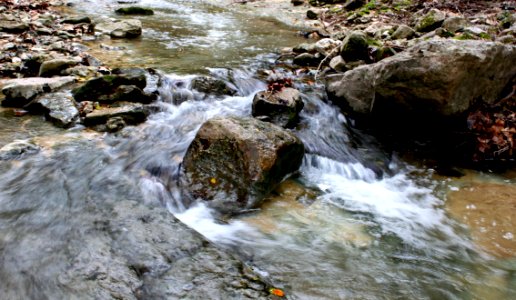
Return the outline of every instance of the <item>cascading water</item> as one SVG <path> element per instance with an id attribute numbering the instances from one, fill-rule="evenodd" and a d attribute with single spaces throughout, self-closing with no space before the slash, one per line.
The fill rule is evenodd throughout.
<path id="1" fill-rule="evenodd" d="M 156 110 L 144 124 L 114 134 L 89 136 L 73 131 L 62 133 L 69 142 L 43 151 L 18 163 L 0 165 L 0 200 L 10 213 L 0 217 L 7 219 L 19 215 L 12 223 L 0 223 L 3 227 L 16 226 L 15 233 L 2 234 L 0 238 L 11 242 L 29 236 L 44 243 L 56 236 L 74 239 L 65 227 L 66 222 L 95 222 L 81 219 L 81 209 L 96 210 L 93 199 L 109 201 L 114 195 L 137 201 L 141 193 L 146 204 L 165 207 L 180 220 L 215 243 L 227 248 L 287 292 L 290 298 L 305 299 L 479 299 L 486 295 L 483 290 L 495 291 L 496 299 L 509 299 L 516 294 L 513 262 L 498 266 L 471 244 L 465 229 L 446 215 L 436 181 L 431 179 L 431 173 L 387 157 L 364 136 L 349 134 L 345 119 L 334 106 L 324 101 L 322 87 L 296 81 L 296 87 L 303 91 L 304 108 L 299 126 L 293 131 L 304 141 L 307 152 L 298 176 L 288 181 L 285 193 L 279 192 L 255 214 L 242 216 L 222 224 L 204 204 L 183 203 L 178 183 L 182 158 L 202 123 L 216 116 L 250 116 L 253 94 L 266 87 L 265 82 L 255 76 L 258 68 L 270 66 L 277 56 L 263 53 L 270 52 L 282 43 L 262 42 L 274 35 L 275 24 L 264 29 L 243 26 L 238 32 L 233 29 L 246 22 L 244 17 L 195 2 L 145 1 L 139 3 L 156 9 L 157 22 L 148 17 L 142 44 L 128 52 L 136 58 L 127 65 L 149 62 L 149 57 L 157 58 L 167 72 L 177 67 L 179 74 L 168 74 L 162 84 Z M 204 96 L 190 87 L 195 73 L 210 73 L 234 86 L 241 96 Z M 107 1 L 95 1 L 99 6 L 78 4 L 77 8 L 98 15 Z M 40 237 L 30 232 L 50 227 L 49 234 Z M 78 217 L 70 220 L 59 212 L 73 211 Z M 57 203 L 46 203 L 41 195 L 63 200 Z M 239 68 L 216 68 L 222 62 L 231 67 L 238 61 Z M 151 47 L 159 43 L 148 55 L 141 51 Z M 43 257 L 52 261 L 51 250 Z M 497 283 L 501 280 L 507 283 L 501 289 Z M 3 256 L 17 255 L 6 250 Z M 21 267 L 8 265 L 5 270 Z M 0 280 L 8 277 L 0 272 Z M 258 31 L 262 36 L 252 37 Z"/>

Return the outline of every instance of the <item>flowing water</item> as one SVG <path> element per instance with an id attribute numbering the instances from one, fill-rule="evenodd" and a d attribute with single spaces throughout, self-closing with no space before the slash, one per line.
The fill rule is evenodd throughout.
<path id="1" fill-rule="evenodd" d="M 263 80 L 255 75 L 258 69 L 270 67 L 277 58 L 277 49 L 303 42 L 289 29 L 268 19 L 252 19 L 247 15 L 208 5 L 200 1 L 145 1 L 139 4 L 155 9 L 156 15 L 142 18 L 145 28 L 143 37 L 135 41 L 105 42 L 126 49 L 104 54 L 104 59 L 120 66 L 153 66 L 168 72 L 158 104 L 159 109 L 145 124 L 108 135 L 41 128 L 18 133 L 17 139 L 39 136 L 42 152 L 18 162 L 1 162 L 0 201 L 11 209 L 11 214 L 21 215 L 11 223 L 1 222 L 2 228 L 13 230 L 17 235 L 2 234 L 2 240 L 15 240 L 26 235 L 36 239 L 34 228 L 50 228 L 51 234 L 62 235 L 66 222 L 57 211 L 64 209 L 80 214 L 73 222 L 80 222 L 81 202 L 96 197 L 109 199 L 111 193 L 134 199 L 134 189 L 124 190 L 127 184 L 144 194 L 144 203 L 164 205 L 179 219 L 211 240 L 235 253 L 294 299 L 516 299 L 516 262 L 511 212 L 499 212 L 498 219 L 508 220 L 500 234 L 506 242 L 502 256 L 477 243 L 472 225 L 488 216 L 468 215 L 474 220 L 460 224 L 463 213 L 448 213 L 447 208 L 457 206 L 456 212 L 470 204 L 467 199 L 458 199 L 453 205 L 446 202 L 448 193 L 459 193 L 464 188 L 472 189 L 472 180 L 463 182 L 435 176 L 433 172 L 385 155 L 370 137 L 350 134 L 346 128 L 346 120 L 335 107 L 325 102 L 323 87 L 296 80 L 296 87 L 303 91 L 305 105 L 300 124 L 294 131 L 305 143 L 307 150 L 299 175 L 283 183 L 258 212 L 222 222 L 202 203 L 187 208 L 182 202 L 179 189 L 175 184 L 183 155 L 201 123 L 215 116 L 250 116 L 253 93 L 266 88 Z M 191 79 L 202 73 L 209 73 L 235 85 L 241 96 L 212 98 L 204 101 L 184 101 L 187 94 L 195 99 L 201 97 L 189 88 Z M 115 6 L 109 1 L 83 1 L 75 9 L 98 17 L 103 16 Z M 68 199 L 56 204 L 39 201 L 35 209 L 24 200 L 39 198 Z M 514 177 L 489 179 L 498 187 L 515 184 Z M 2 146 L 16 129 L 14 125 L 0 130 Z M 514 209 L 514 194 L 506 196 L 507 210 Z M 30 211 L 30 222 L 20 216 Z"/>

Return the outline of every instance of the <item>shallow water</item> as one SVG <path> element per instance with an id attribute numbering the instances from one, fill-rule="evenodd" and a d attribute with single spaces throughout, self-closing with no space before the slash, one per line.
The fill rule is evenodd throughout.
<path id="1" fill-rule="evenodd" d="M 176 183 L 182 157 L 200 125 L 209 118 L 226 115 L 250 116 L 253 94 L 265 88 L 265 83 L 255 75 L 257 69 L 270 67 L 279 55 L 273 53 L 282 47 L 301 42 L 290 29 L 269 20 L 249 20 L 248 16 L 209 6 L 200 1 L 146 1 L 139 4 L 156 9 L 156 15 L 141 18 L 146 28 L 142 38 L 131 41 L 104 41 L 112 45 L 128 47 L 124 50 L 106 53 L 102 58 L 111 64 L 122 66 L 148 66 L 162 69 L 170 73 L 161 89 L 160 111 L 152 115 L 144 125 L 127 128 L 118 134 L 100 135 L 85 135 L 53 128 L 43 122 L 23 137 L 63 135 L 61 139 L 39 138 L 50 142 L 39 153 L 20 162 L 0 162 L 0 202 L 11 215 L 0 215 L 0 227 L 17 233 L 1 235 L 2 240 L 23 245 L 24 239 L 35 238 L 34 228 L 49 228 L 49 237 L 66 235 L 66 220 L 56 210 L 92 209 L 91 198 L 125 197 L 151 205 L 165 206 L 182 221 L 216 243 L 228 248 L 285 291 L 290 299 L 514 299 L 516 295 L 516 263 L 513 239 L 508 233 L 512 224 L 512 204 L 491 216 L 508 226 L 504 230 L 510 253 L 498 256 L 483 245 L 491 243 L 489 239 L 479 242 L 474 220 L 480 221 L 484 216 L 465 213 L 462 208 L 483 200 L 468 198 L 468 192 L 459 197 L 451 195 L 471 186 L 471 178 L 483 177 L 475 173 L 463 181 L 435 176 L 432 170 L 413 166 L 381 152 L 367 136 L 352 137 L 346 128 L 346 121 L 336 108 L 322 101 L 322 86 L 294 82 L 302 91 L 305 108 L 295 132 L 304 142 L 308 151 L 298 176 L 282 184 L 258 212 L 222 222 L 202 204 L 185 207 Z M 205 101 L 183 101 L 186 94 L 198 97 L 189 87 L 191 79 L 198 73 L 208 73 L 233 83 L 242 96 L 212 98 Z M 76 9 L 100 17 L 116 6 L 110 1 L 78 2 Z M 3 144 L 15 136 L 19 122 L 5 128 L 0 137 Z M 514 197 L 512 180 L 496 179 L 502 193 L 509 192 L 508 198 Z M 62 201 L 50 202 L 38 201 L 36 208 L 30 199 L 42 194 Z M 39 258 L 25 248 L 22 252 L 27 262 Z M 0 276 L 6 279 L 10 270 L 20 266 L 7 265 Z M 25 210 L 31 211 L 28 217 L 12 218 L 12 214 L 23 214 Z M 9 255 L 23 255 L 14 251 L 4 253 L 4 259 L 9 261 Z M 473 219 L 472 223 L 461 220 L 465 216 Z M 138 200 L 138 191 L 144 196 Z M 83 222 L 79 216 L 74 222 Z M 491 181 L 493 176 L 483 175 Z"/>

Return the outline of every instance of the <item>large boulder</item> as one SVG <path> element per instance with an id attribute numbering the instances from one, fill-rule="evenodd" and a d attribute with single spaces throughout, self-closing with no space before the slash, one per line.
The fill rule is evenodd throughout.
<path id="1" fill-rule="evenodd" d="M 301 98 L 300 92 L 298 90 L 291 88 L 284 88 L 278 92 L 262 91 L 257 93 L 253 99 L 252 110 L 252 115 L 255 117 L 266 117 L 267 120 L 281 127 L 290 127 L 294 126 L 298 119 L 299 113 L 303 108 L 304 104 Z"/>
<path id="2" fill-rule="evenodd" d="M 406 117 L 429 116 L 453 117 L 465 112 L 475 103 L 492 103 L 499 98 L 503 90 L 516 75 L 516 64 L 507 63 L 516 61 L 516 46 L 482 41 L 435 40 L 423 42 L 398 54 L 374 64 L 362 66 L 342 74 L 331 75 L 327 77 L 327 91 L 334 102 L 342 108 L 358 115 L 372 115 L 390 117 L 394 120 L 393 115 L 401 115 Z"/>
<path id="3" fill-rule="evenodd" d="M 256 207 L 271 190 L 287 175 L 297 170 L 301 164 L 304 153 L 304 147 L 301 141 L 294 135 L 278 126 L 251 118 L 215 118 L 204 123 L 187 151 L 183 164 L 185 176 L 185 187 L 193 199 L 200 199 L 208 202 L 210 206 L 225 214 L 232 214 Z"/>
<path id="4" fill-rule="evenodd" d="M 2 91 L 6 98 L 2 102 L 2 106 L 19 107 L 23 107 L 38 95 L 48 92 L 54 91 L 68 84 L 75 82 L 75 77 L 69 76 L 64 77 L 45 78 L 37 77 L 33 77 L 17 79 L 6 80 L 0 83 L 1 84 L 5 84 Z"/>

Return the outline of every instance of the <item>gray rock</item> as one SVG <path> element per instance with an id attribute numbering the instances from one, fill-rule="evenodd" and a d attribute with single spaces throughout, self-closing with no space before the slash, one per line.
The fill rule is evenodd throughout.
<path id="1" fill-rule="evenodd" d="M 22 22 L 12 21 L 0 20 L 0 31 L 11 33 L 20 33 L 25 31 L 29 29 L 29 28 L 28 24 Z"/>
<path id="2" fill-rule="evenodd" d="M 293 63 L 300 66 L 318 66 L 318 65 L 322 59 L 315 56 L 315 55 L 308 53 L 303 53 L 298 55 L 293 59 Z"/>
<path id="3" fill-rule="evenodd" d="M 41 64 L 38 76 L 43 77 L 50 77 L 56 75 L 60 75 L 62 71 L 70 67 L 77 65 L 79 61 L 75 59 L 65 58 L 56 58 L 58 59 L 53 59 L 45 61 Z"/>
<path id="4" fill-rule="evenodd" d="M 66 18 L 60 23 L 67 24 L 78 24 L 85 23 L 89 24 L 91 23 L 91 19 L 89 17 L 85 16 L 75 16 L 77 17 L 72 17 Z"/>
<path id="5" fill-rule="evenodd" d="M 15 140 L 15 141 L 4 146 L 0 148 L 0 160 L 7 160 L 18 159 L 22 158 L 27 155 L 38 153 L 41 149 L 36 145 L 31 142 L 23 140 Z"/>
<path id="6" fill-rule="evenodd" d="M 419 32 L 428 32 L 433 30 L 436 29 L 441 26 L 446 18 L 446 13 L 437 9 L 431 9 L 428 13 L 418 19 L 416 22 L 415 30 Z"/>
<path id="7" fill-rule="evenodd" d="M 346 63 L 342 57 L 340 56 L 336 56 L 330 60 L 329 66 L 334 70 L 339 72 L 343 72 L 347 70 Z"/>
<path id="8" fill-rule="evenodd" d="M 325 57 L 329 55 L 333 52 L 334 49 L 339 48 L 341 47 L 342 43 L 342 41 L 338 40 L 334 40 L 330 38 L 324 38 L 315 43 L 315 47 L 316 51 Z"/>
<path id="9" fill-rule="evenodd" d="M 446 18 L 441 26 L 450 32 L 454 33 L 463 29 L 467 26 L 468 26 L 468 22 L 465 18 L 456 16 L 451 16 L 453 17 Z"/>
<path id="10" fill-rule="evenodd" d="M 366 4 L 366 0 L 347 0 L 343 6 L 346 10 L 354 10 L 359 8 Z"/>
<path id="11" fill-rule="evenodd" d="M 287 128 L 288 127 L 292 127 L 297 123 L 299 116 L 299 112 L 303 109 L 304 105 L 299 91 L 292 88 L 283 88 L 281 91 L 277 92 L 262 91 L 257 93 L 254 97 L 252 107 L 252 115 L 255 117 L 261 117 L 266 116 L 268 121 L 279 126 Z"/>
<path id="12" fill-rule="evenodd" d="M 348 62 L 362 60 L 366 60 L 368 57 L 368 44 L 367 37 L 365 33 L 361 31 L 354 31 L 349 33 L 343 41 L 340 54 L 345 61 Z"/>
<path id="13" fill-rule="evenodd" d="M 415 30 L 410 27 L 406 25 L 402 24 L 403 25 L 399 25 L 397 29 L 394 32 L 391 37 L 396 40 L 397 39 L 409 39 L 415 36 L 416 34 Z"/>
<path id="14" fill-rule="evenodd" d="M 495 40 L 498 42 L 506 44 L 512 44 L 516 43 L 516 37 L 512 35 L 504 35 L 499 37 Z"/>
<path id="15" fill-rule="evenodd" d="M 134 85 L 119 85 L 115 90 L 113 94 L 106 95 L 102 95 L 96 100 L 102 103 L 111 103 L 119 101 L 133 102 L 137 102 L 147 104 L 151 103 L 157 99 L 157 95 L 153 94 L 146 94 L 143 90 L 138 87 Z"/>
<path id="16" fill-rule="evenodd" d="M 125 103 L 121 106 L 117 107 L 113 107 L 103 108 L 97 109 L 92 112 L 87 114 L 84 118 L 83 123 L 87 126 L 91 126 L 103 124 L 106 124 L 107 121 L 112 118 L 118 117 L 122 118 L 125 123 L 129 125 L 136 125 L 145 121 L 147 117 L 148 113 L 142 104 L 136 103 Z"/>
<path id="17" fill-rule="evenodd" d="M 202 199 L 223 214 L 232 214 L 257 207 L 268 193 L 287 175 L 298 170 L 304 154 L 304 147 L 301 141 L 291 133 L 278 126 L 251 118 L 216 118 L 208 121 L 203 124 L 187 151 L 183 164 L 186 188 L 193 199 Z"/>
<path id="18" fill-rule="evenodd" d="M 516 65 L 506 63 L 516 60 L 516 46 L 503 45 L 498 43 L 479 41 L 436 40 L 422 42 L 405 51 L 374 64 L 360 67 L 342 74 L 335 75 L 328 78 L 327 87 L 328 92 L 338 105 L 359 114 L 368 115 L 374 110 L 379 114 L 392 112 L 412 114 L 423 113 L 427 115 L 454 116 L 468 110 L 474 102 L 493 103 L 499 96 L 502 90 L 516 76 Z M 375 109 L 380 106 L 390 108 L 384 111 L 380 108 Z"/>
<path id="19" fill-rule="evenodd" d="M 179 221 L 162 206 L 144 203 L 145 194 L 141 192 L 130 172 L 106 168 L 105 162 L 110 159 L 109 154 L 98 148 L 95 141 L 81 141 L 68 142 L 68 150 L 53 149 L 45 159 L 32 160 L 30 164 L 23 164 L 13 171 L 16 179 L 16 192 L 0 199 L 0 228 L 9 228 L 9 234 L 4 234 L 0 240 L 0 247 L 4 261 L 0 270 L 0 288 L 4 299 L 242 299 L 261 283 L 265 287 L 256 294 L 258 299 L 267 299 L 266 284 L 238 259 L 210 243 L 202 236 Z M 1 191 L 14 190 L 12 182 L 1 182 Z M 242 282 L 240 286 L 231 285 L 234 281 Z"/>
<path id="20" fill-rule="evenodd" d="M 316 53 L 317 51 L 315 45 L 316 44 L 308 43 L 303 43 L 293 48 L 293 52 L 298 53 Z"/>
<path id="21" fill-rule="evenodd" d="M 237 94 L 237 90 L 233 87 L 228 84 L 223 80 L 211 77 L 205 76 L 201 76 L 193 79 L 191 84 L 192 88 L 200 92 L 207 94 L 216 95 L 216 96 L 229 95 L 231 96 Z"/>
<path id="22" fill-rule="evenodd" d="M 95 78 L 88 81 L 80 87 L 73 90 L 73 94 L 76 101 L 92 101 L 105 100 L 108 102 L 113 102 L 114 100 L 110 98 L 116 92 L 118 87 L 125 85 L 129 86 L 132 85 L 137 87 L 140 89 L 144 89 L 146 85 L 146 78 L 144 74 L 114 74 L 112 75 L 106 75 Z"/>
<path id="23" fill-rule="evenodd" d="M 119 20 L 112 22 L 106 22 L 97 24 L 95 28 L 96 31 L 108 34 L 113 38 L 135 38 L 140 36 L 142 32 L 142 25 L 140 20 L 134 19 L 126 19 L 124 20 Z"/>
<path id="24" fill-rule="evenodd" d="M 6 80 L 1 83 L 5 84 L 2 91 L 6 98 L 2 102 L 2 106 L 22 107 L 29 103 L 33 98 L 42 93 L 54 91 L 68 84 L 75 82 L 75 78 L 70 76 L 58 77 L 50 78 L 34 77 Z"/>
<path id="25" fill-rule="evenodd" d="M 27 105 L 27 109 L 33 112 L 40 112 L 44 113 L 47 119 L 48 119 L 58 126 L 67 128 L 73 126 L 80 116 L 75 102 L 70 92 L 56 92 L 54 93 L 45 94 L 37 98 Z"/>

